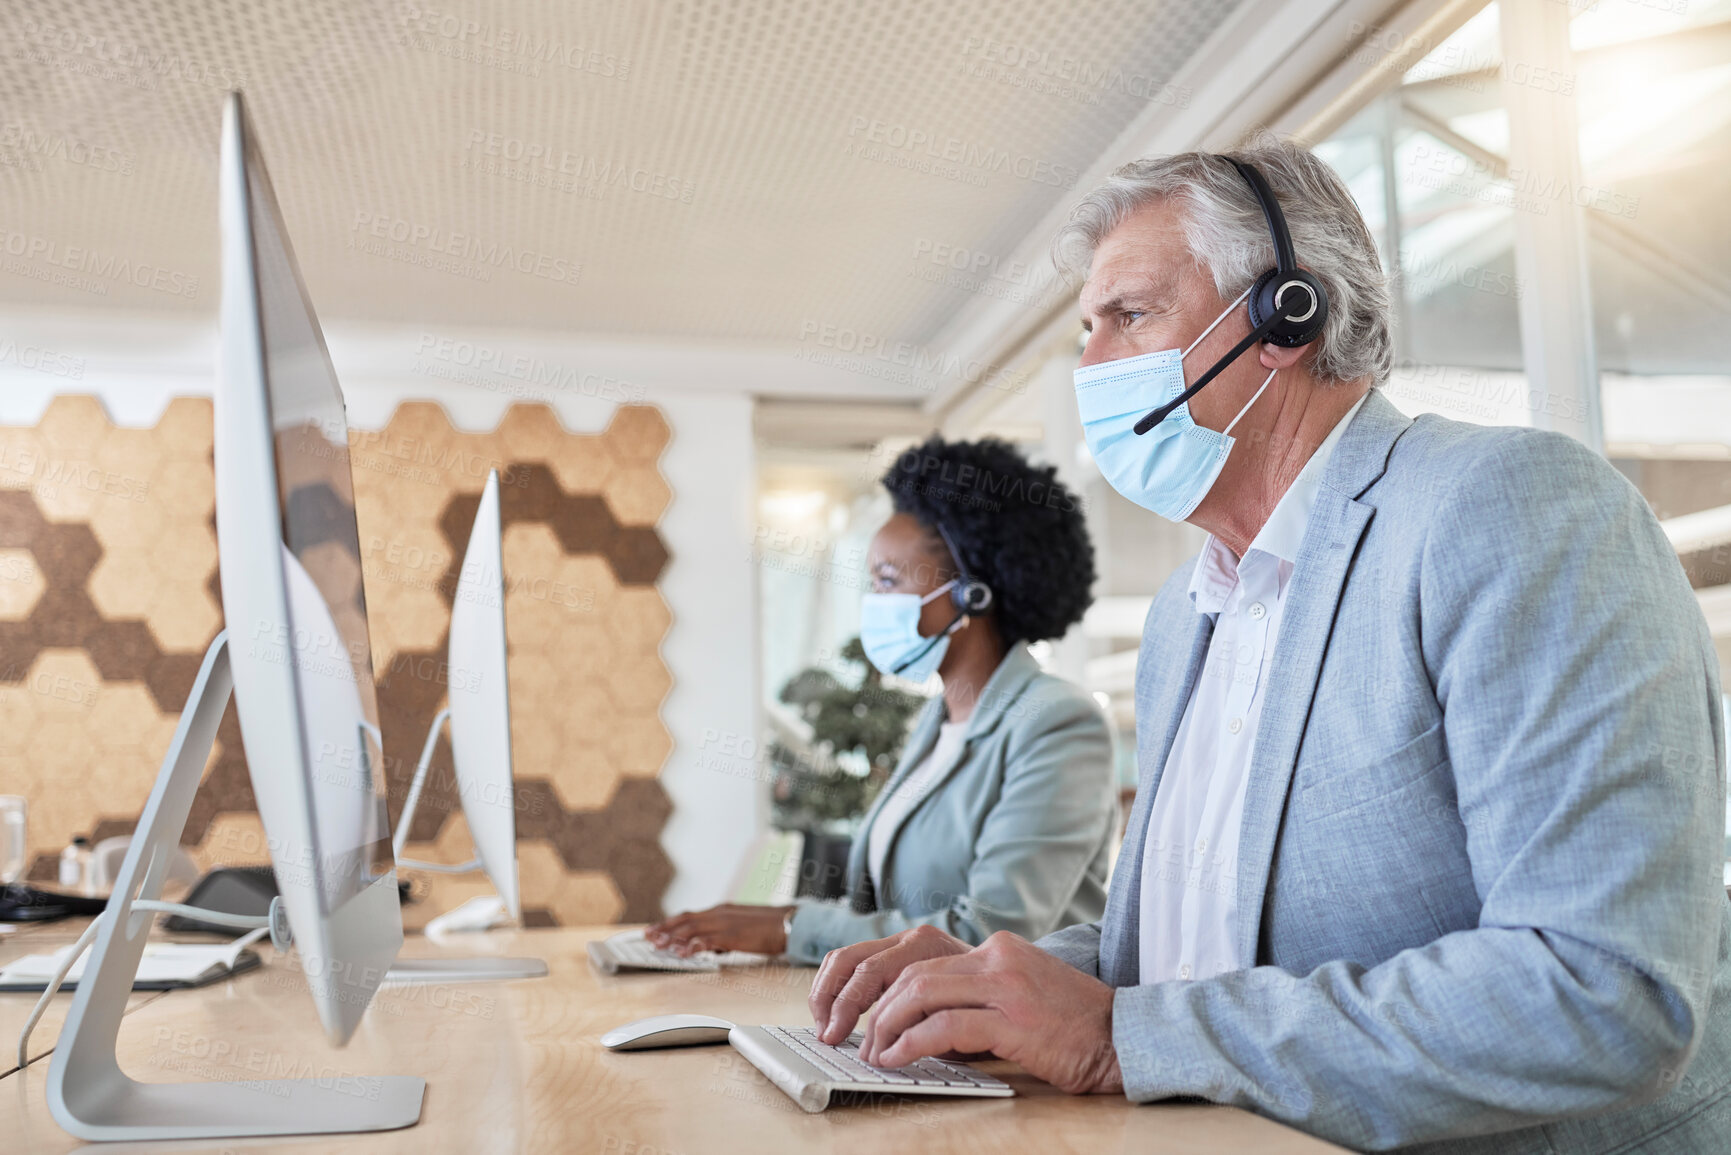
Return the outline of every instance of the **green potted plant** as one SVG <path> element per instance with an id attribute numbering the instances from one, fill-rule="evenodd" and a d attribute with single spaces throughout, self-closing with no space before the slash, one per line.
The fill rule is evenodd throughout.
<path id="1" fill-rule="evenodd" d="M 857 675 L 847 681 L 819 667 L 808 667 L 790 678 L 777 696 L 810 728 L 810 744 L 803 750 L 777 736 L 768 747 L 773 770 L 772 809 L 775 827 L 805 832 L 806 840 L 805 866 L 826 862 L 830 868 L 812 871 L 839 885 L 837 862 L 845 863 L 848 842 L 878 791 L 894 771 L 913 716 L 926 703 L 924 697 L 889 686 L 866 657 L 857 636 L 846 643 L 839 656 Z M 818 885 L 810 889 L 820 897 L 836 897 L 822 891 L 839 887 Z M 810 880 L 802 869 L 802 893 Z"/>

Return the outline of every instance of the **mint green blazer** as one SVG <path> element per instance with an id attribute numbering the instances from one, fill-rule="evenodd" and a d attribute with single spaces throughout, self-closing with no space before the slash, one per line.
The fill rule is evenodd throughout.
<path id="1" fill-rule="evenodd" d="M 1101 709 L 1080 686 L 1042 671 L 1023 643 L 1013 645 L 986 684 L 969 719 L 960 756 L 897 826 L 884 861 L 882 894 L 874 887 L 866 866 L 870 831 L 887 797 L 932 750 L 945 714 L 941 695 L 929 702 L 917 718 L 897 769 L 877 798 L 855 836 L 847 866 L 847 901 L 799 900 L 786 953 L 795 961 L 817 964 L 829 950 L 928 924 L 975 944 L 1001 929 L 1033 939 L 1062 928 L 1099 919 L 1104 909 L 1111 845 L 1119 818 L 1111 732 Z"/>

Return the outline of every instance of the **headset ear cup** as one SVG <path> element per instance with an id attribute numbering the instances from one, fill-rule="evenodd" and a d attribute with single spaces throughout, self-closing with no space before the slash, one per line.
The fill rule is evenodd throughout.
<path id="1" fill-rule="evenodd" d="M 1276 281 L 1277 270 L 1272 269 L 1258 276 L 1253 285 L 1246 302 L 1248 315 L 1252 328 L 1260 327 L 1274 310 L 1273 297 L 1277 287 Z M 1280 326 L 1278 324 L 1266 339 L 1271 342 L 1277 342 L 1276 333 Z"/>
<path id="2" fill-rule="evenodd" d="M 993 597 L 990 587 L 976 579 L 969 579 L 952 588 L 952 600 L 954 607 L 958 613 L 973 615 L 981 614 L 991 608 Z"/>
<path id="3" fill-rule="evenodd" d="M 1247 300 L 1250 321 L 1253 327 L 1280 311 L 1281 306 L 1291 307 L 1289 296 L 1296 297 L 1303 313 L 1304 289 L 1309 291 L 1316 307 L 1300 320 L 1279 320 L 1268 333 L 1267 342 L 1291 349 L 1312 343 L 1321 333 L 1328 316 L 1327 296 L 1319 281 L 1305 270 L 1298 270 L 1284 274 L 1271 270 L 1258 277 Z M 1304 288 L 1293 287 L 1295 281 Z M 1275 304 L 1278 295 L 1281 304 Z"/>

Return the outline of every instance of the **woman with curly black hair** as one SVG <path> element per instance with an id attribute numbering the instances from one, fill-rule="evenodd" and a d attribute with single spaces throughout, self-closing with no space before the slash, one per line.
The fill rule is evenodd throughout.
<path id="1" fill-rule="evenodd" d="M 861 639 L 869 658 L 882 672 L 922 683 L 935 673 L 943 687 L 917 718 L 898 767 L 867 814 L 848 858 L 846 903 L 805 899 L 790 907 L 728 905 L 676 916 L 648 929 L 650 942 L 683 954 L 702 949 L 761 951 L 815 964 L 830 950 L 925 924 L 976 944 L 1000 929 L 1034 939 L 1071 924 L 1098 920 L 1104 908 L 1110 843 L 1118 816 L 1110 731 L 1101 710 L 1082 688 L 1041 670 L 1026 645 L 1062 636 L 1090 605 L 1094 555 L 1079 501 L 1049 467 L 1034 466 L 1003 440 L 949 442 L 935 436 L 900 456 L 883 478 L 896 511 L 873 538 L 868 558 L 872 590 L 863 598 Z"/>

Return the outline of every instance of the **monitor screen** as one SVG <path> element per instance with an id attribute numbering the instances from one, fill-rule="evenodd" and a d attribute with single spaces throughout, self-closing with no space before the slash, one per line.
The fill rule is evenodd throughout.
<path id="1" fill-rule="evenodd" d="M 250 146 L 246 165 L 267 393 L 274 445 L 288 623 L 278 648 L 294 670 L 308 776 L 313 847 L 287 858 L 308 868 L 325 912 L 332 912 L 392 869 L 391 845 L 346 419 L 342 395 L 290 248 L 268 177 Z"/>

